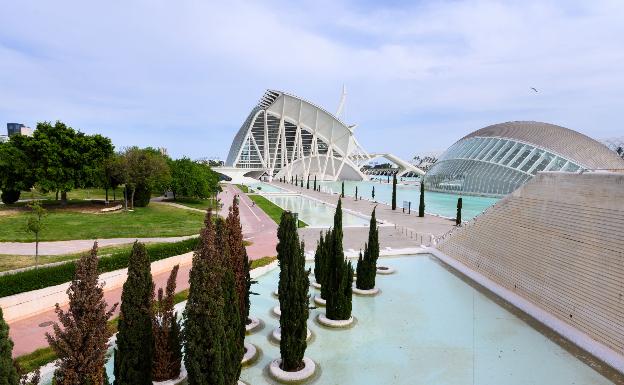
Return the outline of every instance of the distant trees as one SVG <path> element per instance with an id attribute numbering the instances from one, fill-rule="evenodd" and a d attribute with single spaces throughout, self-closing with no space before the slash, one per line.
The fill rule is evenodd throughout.
<path id="1" fill-rule="evenodd" d="M 103 297 L 103 284 L 98 283 L 98 271 L 97 242 L 89 253 L 84 254 L 76 264 L 76 270 L 74 278 L 67 292 L 69 297 L 69 311 L 63 311 L 57 303 L 56 312 L 62 327 L 57 324 L 53 325 L 54 336 L 46 332 L 47 341 L 58 357 L 57 366 L 53 380 L 56 385 L 82 385 L 86 384 L 101 385 L 108 383 L 104 367 L 108 345 L 108 340 L 112 334 L 108 328 L 107 323 L 117 305 L 113 306 L 110 310 L 106 310 L 106 303 Z"/>
<path id="2" fill-rule="evenodd" d="M 344 186 L 344 181 L 342 181 L 341 184 L 341 193 L 340 197 L 343 198 L 345 197 Z"/>
<path id="3" fill-rule="evenodd" d="M 397 197 L 396 193 L 397 195 L 396 187 L 397 189 L 397 179 L 396 174 L 393 174 L 392 185 L 392 193 L 391 208 L 392 210 L 396 210 L 397 205 L 396 203 Z"/>
<path id="4" fill-rule="evenodd" d="M 180 375 L 181 368 L 182 354 L 181 326 L 177 319 L 177 314 L 174 310 L 174 300 L 176 285 L 176 280 L 180 265 L 176 265 L 172 270 L 167 281 L 165 292 L 163 294 L 163 289 L 159 287 L 157 299 L 152 306 L 154 311 L 152 319 L 152 327 L 154 338 L 154 356 L 152 368 L 152 379 L 155 381 L 163 381 L 176 378 Z"/>
<path id="5" fill-rule="evenodd" d="M 371 216 L 369 230 L 368 241 L 365 245 L 364 250 L 364 254 L 360 254 L 357 265 L 357 269 L 356 288 L 364 290 L 372 290 L 375 286 L 375 282 L 377 266 L 376 265 L 380 250 L 379 245 L 379 238 L 377 224 L 376 222 L 375 209 L 374 209 Z"/>
<path id="6" fill-rule="evenodd" d="M 461 225 L 462 219 L 462 198 L 460 197 L 457 202 L 457 206 L 456 223 L 457 226 Z"/>
<path id="7" fill-rule="evenodd" d="M 372 186 L 372 189 L 371 196 L 374 202 L 375 196 L 375 186 Z"/>
<path id="8" fill-rule="evenodd" d="M 420 190 L 419 210 L 419 217 L 424 217 L 425 213 L 425 200 L 424 195 L 425 191 L 424 186 L 424 177 L 421 177 Z"/>
<path id="9" fill-rule="evenodd" d="M 355 190 L 355 199 L 357 202 L 358 198 L 358 188 L 356 185 Z"/>
<path id="10" fill-rule="evenodd" d="M 163 191 L 169 184 L 171 180 L 170 170 L 165 157 L 156 150 L 152 148 L 146 148 L 142 149 L 135 146 L 125 149 L 120 155 L 122 158 L 119 164 L 121 168 L 118 174 L 118 179 L 125 184 L 127 197 L 133 206 L 143 207 L 148 206 L 152 191 L 157 190 Z"/>
<path id="11" fill-rule="evenodd" d="M 20 191 L 29 189 L 34 183 L 32 166 L 28 154 L 26 144 L 22 145 L 21 142 L 31 139 L 21 135 L 13 135 L 9 141 L 5 142 L 0 142 L 0 190 L 2 190 L 0 197 L 3 203 L 8 204 L 16 203 L 20 196 Z"/>
<path id="12" fill-rule="evenodd" d="M 212 171 L 210 167 L 204 163 L 195 162 L 186 157 L 175 160 L 170 160 L 168 162 L 171 172 L 171 179 L 170 188 L 173 193 L 175 199 L 180 196 L 198 198 L 209 198 L 215 193 L 218 186 L 218 177 L 216 173 Z"/>
<path id="13" fill-rule="evenodd" d="M 290 211 L 283 211 L 278 231 L 278 239 L 277 252 L 280 269 L 279 278 L 279 299 L 281 312 L 280 321 L 281 332 L 280 351 L 282 362 L 282 369 L 286 371 L 295 371 L 300 369 L 307 346 L 307 321 L 309 313 L 308 307 L 309 297 L 308 293 L 309 287 L 309 270 L 305 270 L 304 244 L 299 242 L 296 220 Z"/>
<path id="14" fill-rule="evenodd" d="M 352 303 L 352 296 L 353 268 L 350 261 L 345 260 L 342 243 L 343 239 L 341 201 L 339 198 L 334 218 L 334 224 L 329 241 L 331 246 L 328 255 L 326 276 L 322 286 L 327 286 L 326 313 L 327 318 L 334 320 L 346 320 L 351 317 Z"/>
<path id="15" fill-rule="evenodd" d="M 128 278 L 124 284 L 121 299 L 121 310 L 118 325 L 118 331 L 114 356 L 114 370 L 115 376 L 114 385 L 152 385 L 152 366 L 154 346 L 154 338 L 152 326 L 152 309 L 154 286 L 150 270 L 151 264 L 144 244 L 135 241 L 128 262 Z"/>

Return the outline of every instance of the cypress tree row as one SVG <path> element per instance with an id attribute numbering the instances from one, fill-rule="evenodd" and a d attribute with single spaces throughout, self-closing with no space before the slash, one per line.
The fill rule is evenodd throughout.
<path id="1" fill-rule="evenodd" d="M 392 185 L 392 197 L 391 206 L 392 210 L 396 210 L 396 198 L 397 200 L 396 193 L 397 181 L 396 174 L 393 174 Z"/>
<path id="2" fill-rule="evenodd" d="M 342 242 L 343 238 L 341 200 L 339 199 L 334 217 L 334 224 L 329 241 L 331 246 L 330 251 L 327 257 L 327 269 L 325 282 L 323 282 L 323 286 L 327 286 L 326 311 L 327 318 L 334 320 L 346 320 L 351 317 L 352 303 L 352 294 L 353 268 L 350 262 L 345 260 L 344 255 Z"/>
<path id="3" fill-rule="evenodd" d="M 128 262 L 128 278 L 124 284 L 121 299 L 121 309 L 118 324 L 118 331 L 114 356 L 114 372 L 115 376 L 114 385 L 152 385 L 152 367 L 154 342 L 152 324 L 152 309 L 154 286 L 151 274 L 151 264 L 144 244 L 135 241 Z"/>
<path id="4" fill-rule="evenodd" d="M 226 385 L 225 338 L 224 300 L 222 283 L 223 271 L 221 258 L 216 249 L 215 240 L 215 232 L 211 211 L 208 211 L 205 222 L 205 226 L 200 233 L 200 242 L 194 254 L 189 280 L 190 284 L 188 301 L 184 313 L 184 345 L 185 353 L 184 360 L 188 375 L 188 385 Z"/>
<path id="5" fill-rule="evenodd" d="M 299 242 L 296 220 L 290 211 L 283 211 L 278 231 L 278 239 L 277 252 L 280 269 L 279 278 L 279 299 L 281 312 L 280 321 L 281 332 L 280 351 L 282 362 L 282 369 L 286 371 L 295 371 L 300 369 L 306 348 L 307 327 L 306 323 L 309 315 L 308 305 L 309 301 L 309 276 L 310 271 L 305 269 L 304 244 Z"/>
<path id="6" fill-rule="evenodd" d="M 154 337 L 154 355 L 152 375 L 154 381 L 163 381 L 176 378 L 180 375 L 182 355 L 181 348 L 181 329 L 180 324 L 177 319 L 177 314 L 174 310 L 174 300 L 177 274 L 180 266 L 176 265 L 172 270 L 168 279 L 164 294 L 162 288 L 159 288 L 157 300 L 153 304 L 154 314 L 152 318 L 152 326 Z"/>
<path id="7" fill-rule="evenodd" d="M 91 251 L 83 255 L 76 264 L 76 271 L 72 282 L 67 292 L 69 299 L 69 310 L 63 311 L 57 303 L 55 310 L 63 327 L 62 329 L 57 323 L 53 325 L 54 336 L 46 332 L 47 341 L 58 357 L 57 366 L 53 380 L 55 385 L 99 385 L 108 384 L 108 379 L 105 372 L 106 353 L 108 348 L 108 339 L 112 336 L 107 324 L 117 305 L 106 311 L 106 303 L 103 297 L 103 284 L 98 283 L 98 274 L 97 241 Z"/>
<path id="8" fill-rule="evenodd" d="M 421 177 L 420 189 L 420 193 L 419 212 L 419 217 L 424 217 L 425 213 L 425 209 L 424 188 L 424 177 Z"/>
<path id="9" fill-rule="evenodd" d="M 379 247 L 379 239 L 375 213 L 375 209 L 374 209 L 371 216 L 369 231 L 368 242 L 365 244 L 364 255 L 360 254 L 357 266 L 356 288 L 363 290 L 372 290 L 375 286 L 375 282 L 377 267 L 376 265 L 380 250 Z"/>
<path id="10" fill-rule="evenodd" d="M 457 206 L 456 223 L 457 226 L 461 225 L 462 219 L 461 217 L 462 213 L 461 214 L 462 208 L 462 197 L 458 198 Z"/>
<path id="11" fill-rule="evenodd" d="M 0 307 L 0 385 L 19 385 L 19 376 L 12 358 L 12 350 L 14 345 L 9 336 L 9 329 L 8 324 L 4 321 L 2 309 Z"/>

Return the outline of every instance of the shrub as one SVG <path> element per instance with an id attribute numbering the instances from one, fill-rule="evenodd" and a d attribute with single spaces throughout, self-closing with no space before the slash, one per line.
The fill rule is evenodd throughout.
<path id="1" fill-rule="evenodd" d="M 48 287 L 57 285 L 71 281 L 75 271 L 76 262 L 69 262 L 64 264 L 48 267 L 41 267 L 36 269 L 0 276 L 0 297 L 3 297 Z M 194 250 L 198 243 L 198 238 L 191 238 L 179 242 L 167 243 L 146 246 L 151 262 L 177 255 L 183 254 Z M 98 271 L 103 273 L 125 268 L 128 266 L 128 262 L 130 251 L 122 251 L 99 260 Z"/>
<path id="2" fill-rule="evenodd" d="M 149 187 L 145 185 L 139 184 L 141 185 L 137 185 L 134 194 L 134 206 L 139 207 L 145 207 L 149 204 L 151 197 L 151 191 Z"/>
<path id="3" fill-rule="evenodd" d="M 2 190 L 2 192 L 0 195 L 0 197 L 3 203 L 8 204 L 12 204 L 18 201 L 20 197 L 21 192 L 19 191 L 5 189 L 7 190 Z"/>

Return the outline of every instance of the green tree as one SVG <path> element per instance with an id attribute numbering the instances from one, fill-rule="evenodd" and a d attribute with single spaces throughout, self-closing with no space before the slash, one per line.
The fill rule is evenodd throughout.
<path id="1" fill-rule="evenodd" d="M 152 191 L 157 190 L 163 191 L 170 183 L 171 177 L 169 168 L 166 158 L 156 150 L 151 148 L 141 149 L 137 147 L 129 147 L 120 155 L 125 159 L 121 163 L 125 168 L 121 175 L 125 184 L 128 197 L 134 208 L 134 205 L 141 207 L 148 206 Z"/>
<path id="2" fill-rule="evenodd" d="M 310 178 L 308 174 L 307 178 L 306 189 L 308 189 L 309 191 L 310 187 Z"/>
<path id="3" fill-rule="evenodd" d="M 4 321 L 2 309 L 0 307 L 0 385 L 19 385 L 19 376 L 12 358 L 12 350 L 14 345 L 9 336 L 9 328 L 6 322 Z"/>
<path id="4" fill-rule="evenodd" d="M 170 187 L 175 199 L 180 196 L 206 199 L 210 197 L 217 191 L 218 183 L 218 176 L 207 164 L 192 161 L 188 158 L 184 157 L 183 158 L 169 161 L 169 165 L 171 172 L 171 183 Z"/>
<path id="5" fill-rule="evenodd" d="M 368 240 L 365 244 L 364 255 L 360 254 L 358 261 L 356 271 L 357 269 L 356 288 L 364 290 L 370 290 L 374 288 L 375 284 L 377 265 L 380 250 L 379 243 L 379 238 L 375 212 L 375 208 L 372 213 L 369 228 Z"/>
<path id="6" fill-rule="evenodd" d="M 307 345 L 306 339 L 307 335 L 307 321 L 309 313 L 308 305 L 309 301 L 309 271 L 305 267 L 304 245 L 299 240 L 296 220 L 290 211 L 283 211 L 278 231 L 277 255 L 280 269 L 279 278 L 279 299 L 281 312 L 280 321 L 281 332 L 280 351 L 282 362 L 282 369 L 286 371 L 294 371 L 299 369 L 302 362 Z"/>
<path id="7" fill-rule="evenodd" d="M 425 191 L 424 186 L 424 178 L 421 178 L 420 189 L 420 193 L 419 212 L 419 217 L 424 217 L 425 213 L 425 200 L 424 195 Z"/>
<path id="8" fill-rule="evenodd" d="M 396 174 L 393 174 L 392 185 L 392 197 L 391 206 L 392 210 L 396 210 L 397 204 L 396 206 L 397 195 L 396 197 L 397 191 L 396 192 L 397 186 L 397 181 Z"/>
<path id="9" fill-rule="evenodd" d="M 375 198 L 375 186 L 372 186 L 372 194 L 371 194 L 373 201 Z"/>
<path id="10" fill-rule="evenodd" d="M 326 252 L 325 241 L 324 236 L 321 230 L 319 240 L 317 243 L 317 247 L 315 251 L 314 262 L 314 271 L 315 281 L 321 285 L 324 280 L 326 263 L 326 255 L 325 250 Z"/>
<path id="11" fill-rule="evenodd" d="M 356 185 L 355 190 L 355 199 L 357 202 L 358 198 L 358 188 Z"/>
<path id="12" fill-rule="evenodd" d="M 341 196 L 339 197 L 343 198 L 345 197 L 344 188 L 344 181 L 342 181 L 341 186 Z"/>
<path id="13" fill-rule="evenodd" d="M 174 299 L 176 287 L 176 280 L 180 265 L 176 265 L 172 270 L 167 281 L 165 292 L 159 287 L 157 299 L 152 306 L 154 310 L 152 320 L 152 326 L 154 338 L 154 356 L 152 368 L 152 377 L 154 381 L 163 381 L 176 378 L 180 375 L 182 355 L 181 347 L 181 329 L 179 321 L 177 319 L 177 314 L 174 310 Z"/>
<path id="14" fill-rule="evenodd" d="M 248 320 L 250 305 L 250 287 L 253 281 L 250 276 L 249 260 L 243 239 L 242 227 L 240 222 L 239 201 L 238 196 L 235 196 L 229 210 L 228 216 L 226 222 L 228 229 L 228 240 L 231 258 L 230 256 L 231 269 L 234 273 L 237 296 L 239 302 L 240 318 L 243 321 L 241 327 L 244 336 L 246 320 Z"/>
<path id="15" fill-rule="evenodd" d="M 326 300 L 326 315 L 329 319 L 336 320 L 346 320 L 351 317 L 352 303 L 352 294 L 353 268 L 350 262 L 345 260 L 342 243 L 343 239 L 341 201 L 339 198 L 334 217 L 334 225 L 332 231 L 330 240 L 331 244 L 331 249 L 328 255 L 327 268 L 327 275 L 324 283 L 327 287 L 328 298 Z"/>
<path id="16" fill-rule="evenodd" d="M 457 202 L 457 206 L 456 223 L 457 226 L 461 225 L 462 219 L 462 198 L 460 197 Z"/>
<path id="17" fill-rule="evenodd" d="M 8 204 L 14 203 L 19 199 L 21 191 L 30 189 L 34 183 L 32 169 L 32 164 L 28 155 L 32 138 L 21 135 L 13 135 L 9 141 L 5 142 L 0 142 L 0 188 L 1 192 L 0 197 L 3 203 Z"/>
<path id="18" fill-rule="evenodd" d="M 63 202 L 67 200 L 66 193 L 75 188 L 101 186 L 102 165 L 113 153 L 114 148 L 110 139 L 99 135 L 87 135 L 68 126 L 58 120 L 53 126 L 50 122 L 39 123 L 27 148 L 28 155 L 33 167 L 33 176 L 38 188 L 44 192 L 53 191 L 61 191 L 61 198 Z"/>
<path id="19" fill-rule="evenodd" d="M 317 279 L 317 281 L 321 286 L 320 295 L 322 299 L 326 300 L 329 296 L 329 285 L 327 284 L 328 274 L 329 255 L 331 254 L 333 245 L 332 246 L 333 233 L 332 229 L 328 229 L 326 233 L 322 243 L 319 243 L 317 250 L 319 257 L 320 280 Z M 315 255 L 316 258 L 316 252 Z"/>
<path id="20" fill-rule="evenodd" d="M 103 284 L 98 283 L 98 268 L 97 241 L 90 252 L 83 255 L 76 264 L 76 270 L 74 278 L 67 292 L 69 299 L 69 311 L 63 311 L 57 303 L 56 310 L 62 329 L 56 322 L 53 326 L 54 335 L 46 333 L 48 343 L 58 357 L 57 368 L 54 374 L 54 384 L 59 385 L 104 385 L 106 377 L 105 370 L 106 354 L 108 347 L 108 340 L 112 334 L 107 326 L 107 322 L 113 314 L 117 304 L 107 311 L 107 305 L 103 295 Z"/>
<path id="21" fill-rule="evenodd" d="M 314 178 L 314 182 L 313 185 L 314 191 L 317 191 L 317 178 L 315 174 Z"/>
<path id="22" fill-rule="evenodd" d="M 114 385 L 152 385 L 152 369 L 154 338 L 152 326 L 152 309 L 154 286 L 151 274 L 151 263 L 144 244 L 137 241 L 133 246 L 128 262 L 128 276 L 123 288 L 121 299 L 121 310 L 118 325 L 118 331 L 114 359 L 114 368 L 115 378 Z"/>
<path id="23" fill-rule="evenodd" d="M 39 237 L 41 232 L 44 228 L 43 220 L 46 215 L 46 211 L 41 205 L 38 201 L 32 201 L 27 205 L 31 210 L 30 214 L 29 214 L 26 226 L 26 231 L 35 234 L 35 266 L 37 267 L 39 264 Z"/>

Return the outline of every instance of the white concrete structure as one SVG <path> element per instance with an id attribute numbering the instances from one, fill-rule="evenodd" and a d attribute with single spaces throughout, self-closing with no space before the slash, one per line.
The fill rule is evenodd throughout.
<path id="1" fill-rule="evenodd" d="M 363 163 L 380 156 L 379 154 L 372 156 L 363 149 L 353 135 L 355 126 L 345 124 L 341 119 L 315 104 L 293 95 L 280 91 L 268 90 L 251 112 L 234 138 L 225 166 L 214 169 L 237 180 L 242 176 L 256 178 L 265 177 L 270 180 L 283 177 L 289 180 L 294 176 L 316 178 L 320 180 L 365 180 L 369 178 L 359 170 Z M 415 167 L 393 155 L 391 159 L 401 167 L 417 172 Z M 343 91 L 338 114 L 344 110 L 344 99 L 347 94 Z"/>

